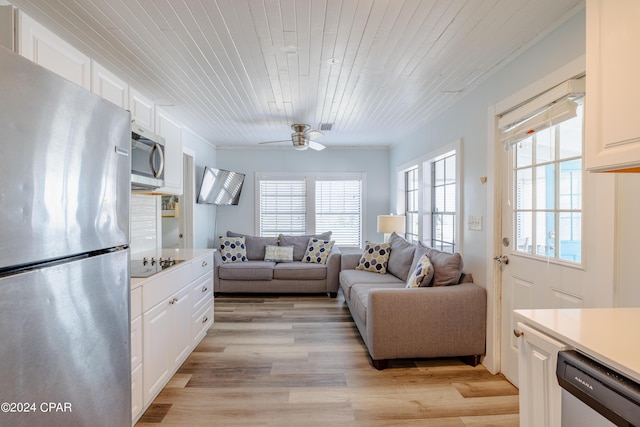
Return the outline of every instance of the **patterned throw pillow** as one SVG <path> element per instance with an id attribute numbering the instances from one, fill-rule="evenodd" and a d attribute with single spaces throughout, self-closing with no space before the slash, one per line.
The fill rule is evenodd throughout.
<path id="1" fill-rule="evenodd" d="M 419 260 L 417 266 L 409 277 L 407 281 L 406 288 L 427 287 L 432 286 L 432 281 L 434 274 L 434 269 L 432 264 L 430 260 L 426 254 L 423 254 Z"/>
<path id="2" fill-rule="evenodd" d="M 310 238 L 307 249 L 301 261 L 309 263 L 326 264 L 327 259 L 335 241 L 324 240 L 317 238 Z"/>
<path id="3" fill-rule="evenodd" d="M 287 246 L 267 245 L 265 248 L 265 254 L 264 261 L 281 262 L 293 262 L 293 254 L 294 246 Z"/>
<path id="4" fill-rule="evenodd" d="M 366 242 L 365 250 L 356 267 L 356 269 L 361 270 L 375 272 L 382 274 L 386 274 L 390 251 L 391 243 L 378 243 Z"/>
<path id="5" fill-rule="evenodd" d="M 248 261 L 246 255 L 246 250 L 245 237 L 219 237 L 219 247 L 222 258 L 224 263 L 233 262 L 239 262 Z"/>

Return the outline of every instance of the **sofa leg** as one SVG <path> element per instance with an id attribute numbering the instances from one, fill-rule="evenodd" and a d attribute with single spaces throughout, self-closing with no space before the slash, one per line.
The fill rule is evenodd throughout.
<path id="1" fill-rule="evenodd" d="M 330 292 L 327 294 L 331 297 L 329 298 L 336 298 L 337 296 L 337 292 Z"/>
<path id="2" fill-rule="evenodd" d="M 477 366 L 480 362 L 481 355 L 472 355 L 468 356 L 462 356 L 461 358 L 463 362 L 473 367 Z"/>
<path id="3" fill-rule="evenodd" d="M 384 359 L 376 360 L 372 359 L 372 365 L 378 370 L 383 370 L 387 368 L 388 366 L 388 359 Z"/>

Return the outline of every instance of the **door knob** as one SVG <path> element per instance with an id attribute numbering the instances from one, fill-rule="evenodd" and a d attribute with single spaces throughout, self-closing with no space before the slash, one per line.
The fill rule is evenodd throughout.
<path id="1" fill-rule="evenodd" d="M 509 259 L 508 256 L 504 255 L 500 256 L 497 256 L 493 258 L 496 262 L 498 264 L 507 264 L 509 263 Z"/>

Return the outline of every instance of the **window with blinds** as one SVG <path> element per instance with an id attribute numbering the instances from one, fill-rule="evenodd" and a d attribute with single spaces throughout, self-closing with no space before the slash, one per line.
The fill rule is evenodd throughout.
<path id="1" fill-rule="evenodd" d="M 498 118 L 498 126 L 501 131 L 500 141 L 510 151 L 510 178 L 513 184 L 510 200 L 516 200 L 513 209 L 513 229 L 512 250 L 533 256 L 579 264 L 582 263 L 582 196 L 585 192 L 582 170 L 584 79 L 571 79 L 533 98 L 519 107 L 505 113 Z"/>
<path id="2" fill-rule="evenodd" d="M 456 203 L 457 199 L 456 166 L 456 154 L 452 153 L 432 162 L 431 164 L 432 202 L 432 210 L 431 214 L 432 222 L 432 230 L 430 242 L 432 247 L 445 252 L 454 252 L 456 248 L 455 238 L 456 234 Z"/>
<path id="3" fill-rule="evenodd" d="M 362 206 L 363 202 L 362 185 L 363 179 L 359 173 L 357 177 L 331 176 L 326 174 L 308 175 L 301 177 L 270 177 L 266 174 L 258 177 L 259 198 L 259 209 L 258 222 L 260 236 L 276 236 L 282 233 L 294 235 L 317 234 L 327 231 L 332 231 L 332 239 L 340 246 L 360 247 L 362 240 Z"/>
<path id="4" fill-rule="evenodd" d="M 362 210 L 361 180 L 316 180 L 315 193 L 315 228 L 316 234 L 331 230 L 333 241 L 342 246 L 360 246 L 361 238 L 361 214 Z"/>
<path id="5" fill-rule="evenodd" d="M 260 236 L 276 236 L 280 234 L 301 235 L 306 234 L 306 182 L 303 178 L 302 180 L 260 180 L 259 191 L 259 201 L 260 213 L 259 218 Z"/>

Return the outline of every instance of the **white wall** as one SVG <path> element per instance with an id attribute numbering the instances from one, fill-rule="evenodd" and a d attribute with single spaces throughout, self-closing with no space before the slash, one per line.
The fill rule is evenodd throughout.
<path id="1" fill-rule="evenodd" d="M 195 175 L 196 180 L 195 191 L 195 199 L 200 186 L 205 166 L 216 166 L 216 161 L 217 155 L 215 147 L 195 134 L 186 129 L 183 129 L 182 136 L 183 147 L 195 151 Z M 194 209 L 194 248 L 214 248 L 214 228 L 216 211 L 216 207 L 212 205 L 199 204 L 195 204 Z"/>
<path id="2" fill-rule="evenodd" d="M 462 187 L 462 213 L 463 219 L 470 215 L 481 215 L 485 224 L 493 219 L 487 218 L 487 192 L 492 183 L 481 184 L 480 178 L 489 175 L 487 168 L 487 160 L 488 108 L 573 60 L 585 54 L 585 14 L 583 9 L 556 30 L 545 37 L 490 77 L 479 87 L 464 97 L 429 123 L 395 145 L 390 149 L 390 188 L 396 188 L 396 168 L 427 153 L 434 151 L 440 146 L 461 138 L 463 142 L 462 155 L 463 178 Z M 492 268 L 490 257 L 486 255 L 487 239 L 486 225 L 481 231 L 462 230 L 462 244 L 461 249 L 465 262 L 465 271 L 472 273 L 477 282 L 483 281 L 487 274 L 487 268 Z"/>
<path id="3" fill-rule="evenodd" d="M 318 152 L 313 150 L 299 151 L 289 148 L 261 148 L 257 149 L 219 149 L 217 153 L 217 167 L 224 169 L 245 173 L 246 177 L 238 206 L 218 206 L 217 234 L 222 235 L 228 230 L 250 234 L 257 234 L 255 227 L 255 214 L 257 210 L 255 203 L 255 172 L 294 172 L 366 172 L 366 187 L 363 192 L 365 198 L 363 236 L 364 240 L 381 240 L 383 236 L 376 232 L 376 215 L 389 214 L 389 168 L 388 164 L 389 154 L 387 149 L 327 149 Z"/>

